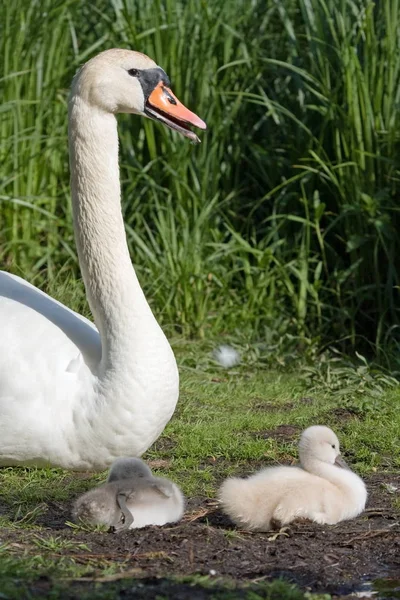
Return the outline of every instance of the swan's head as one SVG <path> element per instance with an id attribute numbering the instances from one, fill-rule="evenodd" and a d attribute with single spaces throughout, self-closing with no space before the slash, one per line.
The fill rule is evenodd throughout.
<path id="1" fill-rule="evenodd" d="M 302 464 L 306 463 L 311 460 L 317 460 L 344 468 L 348 468 L 340 453 L 340 446 L 338 438 L 332 430 L 325 426 L 313 426 L 308 428 L 302 433 L 299 444 L 299 451 L 300 459 Z"/>
<path id="2" fill-rule="evenodd" d="M 73 81 L 71 93 L 71 98 L 79 97 L 92 106 L 108 113 L 132 113 L 140 115 L 159 121 L 195 142 L 200 141 L 196 134 L 190 130 L 189 124 L 206 130 L 206 124 L 195 114 L 186 108 L 176 97 L 171 90 L 168 76 L 153 60 L 141 53 L 133 51 L 120 49 L 112 49 L 103 52 L 88 61 L 78 72 Z"/>

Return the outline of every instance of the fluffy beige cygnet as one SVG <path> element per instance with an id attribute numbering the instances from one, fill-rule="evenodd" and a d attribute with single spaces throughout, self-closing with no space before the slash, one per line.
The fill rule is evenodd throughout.
<path id="1" fill-rule="evenodd" d="M 351 471 L 341 457 L 338 438 L 332 430 L 324 426 L 311 426 L 302 433 L 299 444 L 299 453 L 301 466 L 286 466 L 267 468 L 245 479 L 239 478 L 230 478 L 224 481 L 219 491 L 219 498 L 223 510 L 239 527 L 250 530 L 261 531 L 269 530 L 272 524 L 286 525 L 297 518 L 305 518 L 321 524 L 333 524 L 355 517 L 362 512 L 366 504 L 367 494 L 365 485 L 361 478 Z"/>

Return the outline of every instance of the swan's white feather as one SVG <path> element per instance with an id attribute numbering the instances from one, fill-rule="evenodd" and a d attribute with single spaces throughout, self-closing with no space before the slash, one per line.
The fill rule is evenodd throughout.
<path id="1" fill-rule="evenodd" d="M 47 456 L 52 463 L 61 464 L 75 461 L 78 456 L 79 432 L 74 431 L 73 410 L 80 405 L 83 413 L 90 404 L 94 378 L 89 366 L 99 360 L 101 349 L 99 334 L 93 324 L 18 277 L 0 271 L 0 318 L 1 346 L 7 350 L 0 353 L 0 441 L 1 449 L 0 464 L 42 464 L 40 457 Z"/>
<path id="2" fill-rule="evenodd" d="M 125 398 L 119 402 L 116 395 L 111 412 L 104 420 L 93 418 L 100 415 L 105 401 L 99 393 L 100 385 L 95 369 L 101 357 L 100 336 L 95 326 L 89 321 L 18 277 L 0 271 L 0 317 L 1 345 L 8 350 L 0 352 L 0 465 L 14 465 L 19 464 L 43 466 L 48 464 L 80 470 L 91 469 L 99 470 L 107 466 L 121 454 L 140 455 L 159 434 L 172 412 L 177 399 L 177 388 L 174 369 L 171 379 L 165 378 L 166 396 L 156 397 L 158 405 L 146 404 L 146 389 L 151 394 L 154 381 L 146 382 L 146 370 L 132 373 L 129 391 L 132 396 L 132 410 L 138 405 L 135 430 L 126 412 Z"/>

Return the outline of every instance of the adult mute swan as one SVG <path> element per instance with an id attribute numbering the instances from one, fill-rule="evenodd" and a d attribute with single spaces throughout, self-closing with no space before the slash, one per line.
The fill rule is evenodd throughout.
<path id="1" fill-rule="evenodd" d="M 139 528 L 151 525 L 162 525 L 180 520 L 184 511 L 184 497 L 177 485 L 166 479 L 154 476 L 147 464 L 137 458 L 121 458 L 114 462 L 110 470 L 107 483 L 85 493 L 75 501 L 73 509 L 73 517 L 76 522 L 82 521 L 94 525 L 106 525 L 119 532 L 128 529 Z"/>
<path id="2" fill-rule="evenodd" d="M 367 497 L 365 485 L 361 479 L 347 467 L 345 461 L 341 458 L 338 438 L 330 428 L 323 426 L 312 426 L 304 431 L 299 441 L 299 452 L 301 467 L 286 466 L 267 468 L 246 479 L 230 478 L 223 483 L 219 491 L 219 498 L 223 509 L 237 525 L 246 529 L 258 531 L 269 530 L 273 521 L 283 525 L 287 524 L 297 518 L 305 518 L 321 524 L 334 524 L 340 521 L 353 518 L 363 511 Z"/>
<path id="3" fill-rule="evenodd" d="M 76 244 L 87 296 L 98 330 L 90 322 L 20 278 L 4 272 L 0 272 L 0 465 L 51 465 L 80 470 L 100 470 L 110 465 L 120 455 L 140 456 L 157 438 L 174 412 L 178 396 L 178 374 L 174 355 L 146 300 L 130 261 L 120 204 L 117 122 L 115 115 L 122 112 L 141 115 L 160 121 L 193 141 L 199 141 L 187 124 L 206 129 L 205 123 L 181 104 L 171 91 L 167 75 L 153 60 L 138 52 L 114 49 L 99 54 L 84 65 L 74 78 L 69 103 L 69 136 L 72 202 Z"/>

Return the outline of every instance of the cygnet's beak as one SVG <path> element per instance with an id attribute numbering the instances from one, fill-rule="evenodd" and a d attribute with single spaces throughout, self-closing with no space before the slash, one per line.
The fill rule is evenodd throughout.
<path id="1" fill-rule="evenodd" d="M 172 129 L 177 131 L 194 142 L 200 143 L 200 139 L 187 125 L 192 125 L 201 129 L 206 129 L 206 124 L 199 117 L 184 106 L 161 80 L 151 93 L 148 98 L 145 105 L 145 114 L 151 118 L 162 122 Z"/>
<path id="2" fill-rule="evenodd" d="M 335 460 L 335 465 L 345 469 L 350 470 L 349 466 L 347 464 L 341 455 L 338 455 Z"/>

